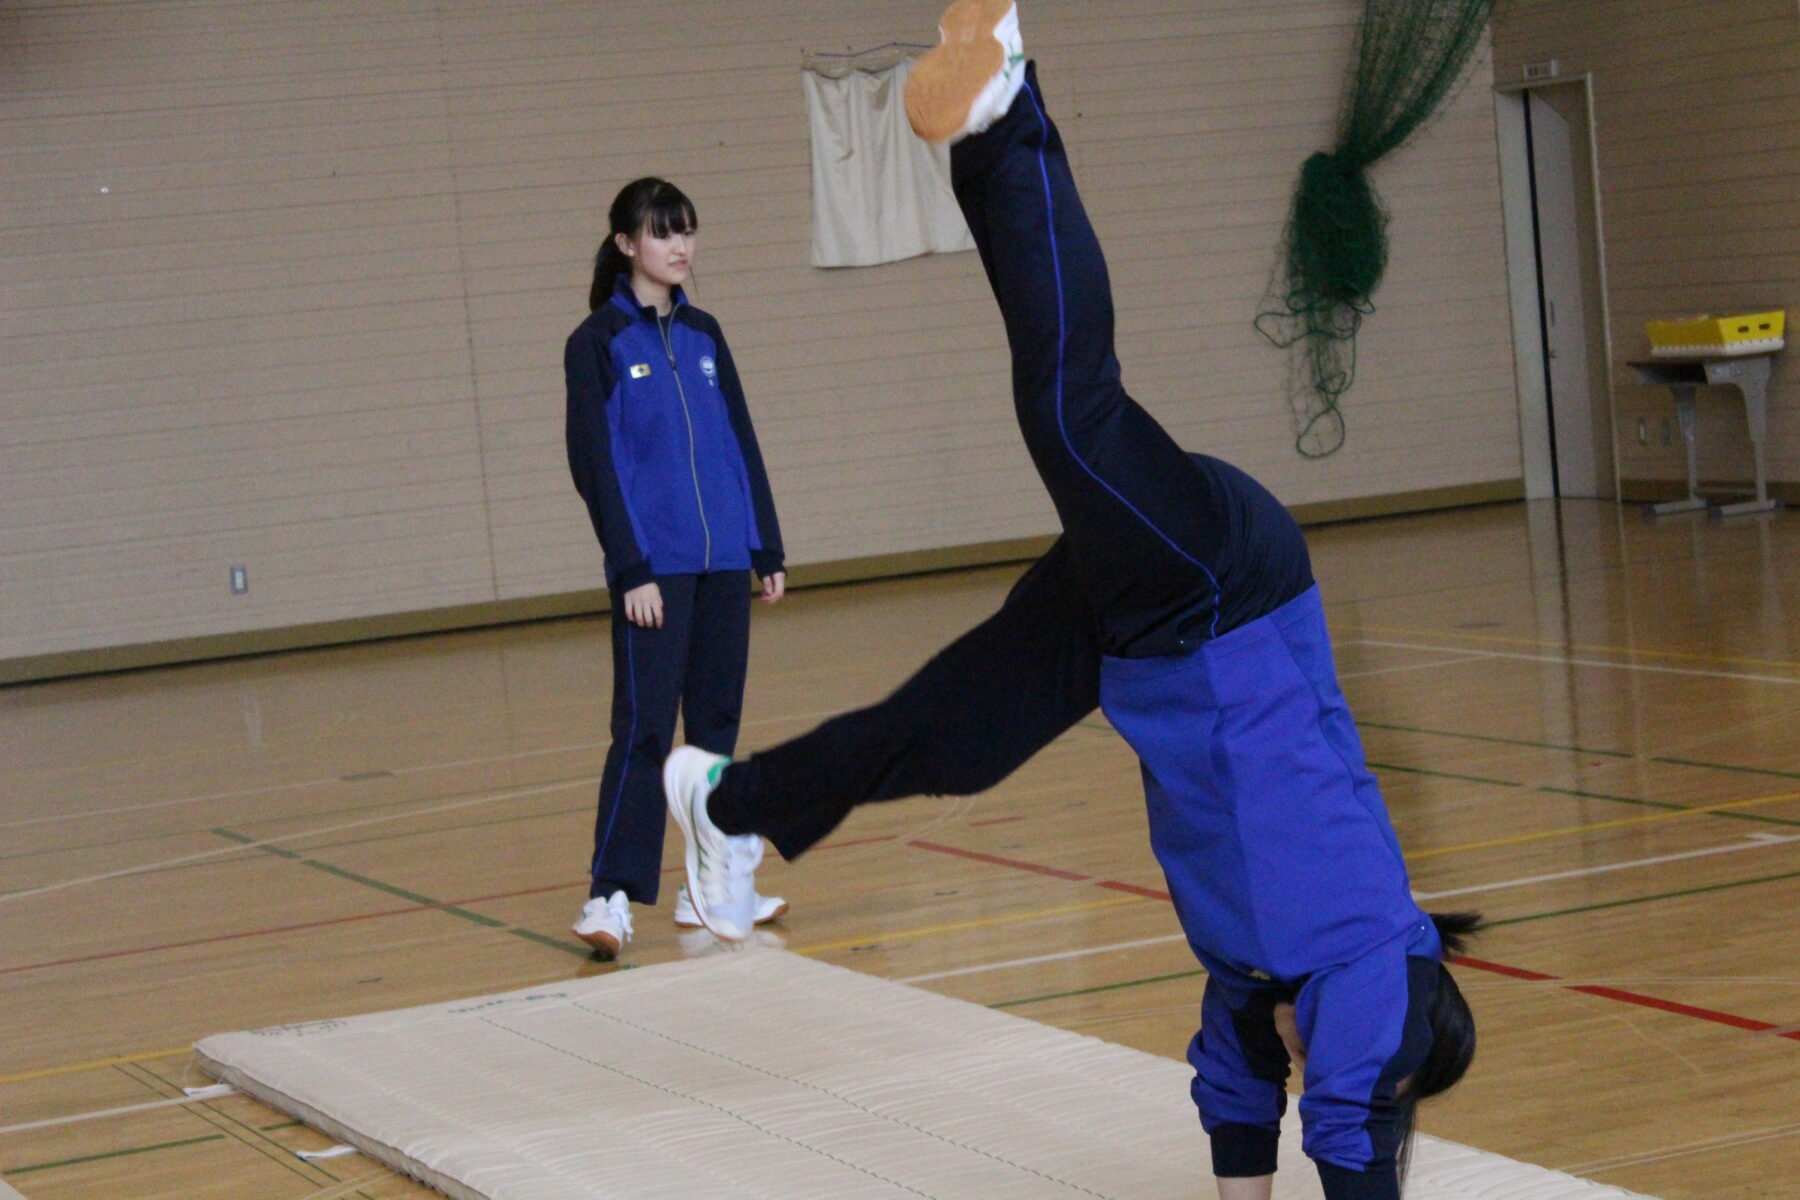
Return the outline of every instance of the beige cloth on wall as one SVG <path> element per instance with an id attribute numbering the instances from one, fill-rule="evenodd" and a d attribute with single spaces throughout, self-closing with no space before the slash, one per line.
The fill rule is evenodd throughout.
<path id="1" fill-rule="evenodd" d="M 802 72 L 811 129 L 813 220 L 812 264 L 817 267 L 867 266 L 921 255 L 974 249 L 974 243 L 950 189 L 948 148 L 925 143 L 912 132 L 904 112 L 903 93 L 910 62 L 902 62 L 881 71 L 850 70 L 835 78 L 811 69 Z"/>

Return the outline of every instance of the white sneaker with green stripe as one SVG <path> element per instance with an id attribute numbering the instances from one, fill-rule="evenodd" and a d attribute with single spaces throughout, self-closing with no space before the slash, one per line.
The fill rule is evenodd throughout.
<path id="1" fill-rule="evenodd" d="M 777 920 L 787 912 L 789 906 L 783 897 L 767 896 L 756 893 L 753 898 L 753 921 L 755 925 L 763 925 Z M 679 929 L 694 929 L 703 927 L 690 899 L 687 886 L 684 882 L 679 887 L 673 911 L 673 922 Z"/>
<path id="2" fill-rule="evenodd" d="M 761 839 L 753 835 L 729 836 L 716 828 L 705 806 L 730 758 L 685 745 L 669 755 L 663 770 L 664 791 L 670 811 L 686 838 L 685 859 L 688 898 L 700 923 L 722 940 L 743 941 L 752 930 L 755 920 L 754 872 L 762 857 Z"/>

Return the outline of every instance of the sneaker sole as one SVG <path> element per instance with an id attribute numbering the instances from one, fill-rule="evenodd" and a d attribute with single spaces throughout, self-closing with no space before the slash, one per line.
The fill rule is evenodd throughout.
<path id="1" fill-rule="evenodd" d="M 603 932 L 584 934 L 576 930 L 571 930 L 575 937 L 587 944 L 601 957 L 608 960 L 615 959 L 622 947 L 622 943 L 617 939 Z"/>
<path id="2" fill-rule="evenodd" d="M 703 926 L 721 939 L 734 942 L 743 940 L 749 931 L 725 931 L 710 920 L 700 897 L 698 851 L 691 808 L 691 789 L 684 791 L 681 784 L 684 762 L 702 752 L 684 746 L 673 752 L 665 763 L 663 770 L 663 783 L 666 801 L 673 817 L 684 835 L 684 861 L 690 901 Z"/>
<path id="3" fill-rule="evenodd" d="M 763 925 L 777 921 L 789 910 L 789 906 L 784 903 L 768 916 L 756 919 L 755 925 Z M 696 929 L 704 927 L 698 922 L 692 922 L 676 919 L 674 923 L 677 928 L 686 929 Z"/>
<path id="4" fill-rule="evenodd" d="M 953 138 L 968 124 L 972 108 L 993 79 L 1005 68 L 1005 52 L 992 33 L 1013 6 L 1013 0 L 954 0 L 939 19 L 942 42 L 919 59 L 907 79 L 904 101 L 910 125 L 926 141 L 942 142 Z"/>

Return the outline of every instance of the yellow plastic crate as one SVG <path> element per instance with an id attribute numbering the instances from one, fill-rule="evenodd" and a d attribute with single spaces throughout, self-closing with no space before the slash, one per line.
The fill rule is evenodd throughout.
<path id="1" fill-rule="evenodd" d="M 1785 310 L 1774 310 L 1729 316 L 1697 316 L 1665 321 L 1646 322 L 1652 357 L 1683 357 L 1737 355 L 1764 353 L 1783 348 L 1784 342 Z"/>

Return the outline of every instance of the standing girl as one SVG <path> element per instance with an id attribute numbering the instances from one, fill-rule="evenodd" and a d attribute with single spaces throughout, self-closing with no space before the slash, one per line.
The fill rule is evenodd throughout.
<path id="1" fill-rule="evenodd" d="M 688 303 L 684 291 L 696 251 L 697 216 L 692 202 L 669 181 L 644 177 L 624 186 L 610 208 L 608 236 L 596 254 L 589 315 L 566 341 L 567 447 L 571 471 L 601 544 L 612 607 L 613 692 L 611 738 L 599 792 L 589 899 L 572 931 L 604 957 L 614 957 L 633 934 L 629 903 L 655 904 L 658 895 L 665 819 L 659 771 L 672 743 L 678 709 L 688 743 L 718 754 L 731 754 L 738 734 L 748 649 L 751 570 L 760 577 L 762 599 L 773 604 L 784 594 L 783 552 L 773 499 L 735 366 L 717 321 Z M 761 839 L 743 838 L 732 847 L 740 869 L 753 869 L 761 854 Z M 787 907 L 780 899 L 757 897 L 756 921 L 774 920 Z M 699 925 L 684 891 L 676 903 L 676 924 Z"/>

